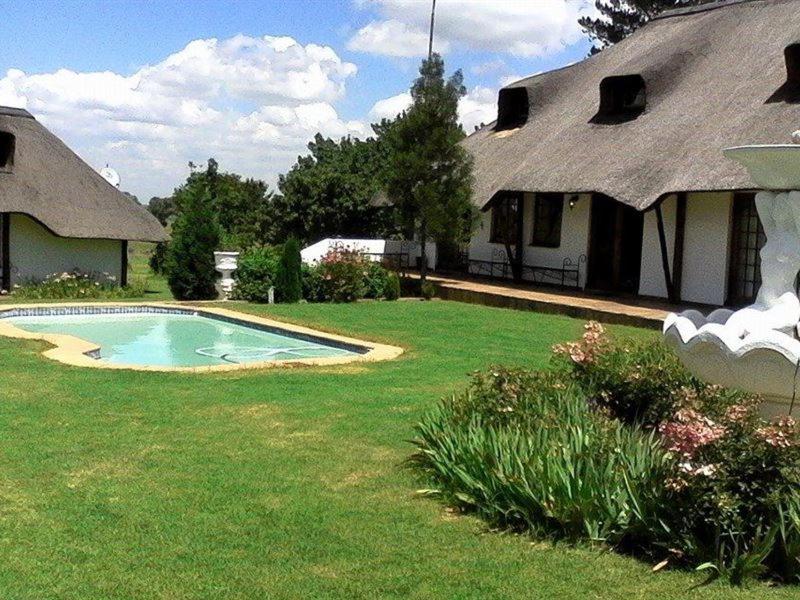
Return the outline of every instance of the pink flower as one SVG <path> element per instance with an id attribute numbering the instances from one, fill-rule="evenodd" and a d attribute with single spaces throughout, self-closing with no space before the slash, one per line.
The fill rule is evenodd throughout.
<path id="1" fill-rule="evenodd" d="M 671 421 L 661 424 L 658 429 L 668 450 L 679 454 L 687 459 L 692 458 L 698 449 L 719 439 L 727 433 L 725 427 L 718 425 L 711 420 L 692 409 L 686 408 L 678 411 Z"/>

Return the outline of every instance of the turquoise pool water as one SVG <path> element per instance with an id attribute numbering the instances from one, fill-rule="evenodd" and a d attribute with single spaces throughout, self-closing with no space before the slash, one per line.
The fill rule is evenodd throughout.
<path id="1" fill-rule="evenodd" d="M 131 365 L 182 367 L 205 366 L 292 359 L 334 357 L 358 354 L 359 348 L 340 347 L 309 336 L 298 336 L 283 330 L 268 331 L 240 323 L 188 312 L 177 314 L 141 314 L 137 313 L 28 315 L 5 317 L 14 325 L 29 332 L 68 334 L 100 345 L 99 359 L 112 363 Z"/>

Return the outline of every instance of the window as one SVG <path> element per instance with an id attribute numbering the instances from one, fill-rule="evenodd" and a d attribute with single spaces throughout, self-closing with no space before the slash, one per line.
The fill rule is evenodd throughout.
<path id="1" fill-rule="evenodd" d="M 521 87 L 516 88 L 509 88 L 500 90 L 498 97 L 498 116 L 495 129 L 498 131 L 512 129 L 519 127 L 525 124 L 528 118 L 529 110 L 529 104 L 527 88 Z"/>
<path id="2" fill-rule="evenodd" d="M 769 103 L 779 102 L 796 103 L 800 103 L 800 43 L 795 43 L 787 47 L 784 51 L 787 75 L 786 81 L 768 100 Z"/>
<path id="3" fill-rule="evenodd" d="M 492 208 L 492 220 L 490 236 L 490 243 L 500 243 L 512 245 L 516 244 L 520 216 L 519 197 L 512 195 L 505 195 L 498 198 L 495 202 Z"/>
<path id="4" fill-rule="evenodd" d="M 646 109 L 646 88 L 644 79 L 640 75 L 612 76 L 603 80 L 600 85 L 600 109 L 591 122 L 596 123 L 609 124 L 620 123 L 636 119 Z"/>
<path id="5" fill-rule="evenodd" d="M 15 144 L 15 137 L 11 134 L 6 132 L 0 131 L 0 172 L 9 172 L 12 170 L 13 164 Z"/>
<path id="6" fill-rule="evenodd" d="M 765 235 L 755 207 L 754 194 L 750 193 L 735 193 L 733 203 L 733 212 L 729 263 L 730 267 L 728 283 L 728 305 L 743 305 L 753 302 L 761 285 L 761 276 L 759 256 L 760 251 L 766 241 Z"/>
<path id="7" fill-rule="evenodd" d="M 555 248 L 560 246 L 561 240 L 561 229 L 564 201 L 564 194 L 554 193 L 544 193 L 535 195 L 533 219 L 533 228 L 531 246 L 537 246 Z"/>

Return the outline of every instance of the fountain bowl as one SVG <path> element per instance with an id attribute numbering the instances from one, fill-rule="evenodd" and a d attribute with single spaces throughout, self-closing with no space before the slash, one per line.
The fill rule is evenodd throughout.
<path id="1" fill-rule="evenodd" d="M 800 144 L 757 145 L 749 145 L 733 147 L 723 150 L 723 154 L 727 157 L 737 161 L 746 168 L 757 187 L 769 190 L 800 190 Z"/>

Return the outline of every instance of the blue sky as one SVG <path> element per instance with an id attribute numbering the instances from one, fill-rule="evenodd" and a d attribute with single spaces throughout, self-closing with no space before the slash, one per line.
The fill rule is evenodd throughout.
<path id="1" fill-rule="evenodd" d="M 317 128 L 327 135 L 367 135 L 369 121 L 399 111 L 407 100 L 404 94 L 426 49 L 425 30 L 430 8 L 429 0 L 141 1 L 52 1 L 4 1 L 0 35 L 5 44 L 0 57 L 0 103 L 26 107 L 96 168 L 110 162 L 122 175 L 123 187 L 143 199 L 166 194 L 186 176 L 188 159 L 199 163 L 209 156 L 217 156 L 223 168 L 274 182 L 278 173 L 286 170 Z M 586 56 L 589 46 L 574 20 L 590 8 L 588 0 L 438 0 L 436 49 L 444 55 L 448 69 L 462 68 L 470 94 L 462 104 L 462 120 L 467 128 L 491 119 L 496 90 L 510 79 L 569 64 Z"/>

